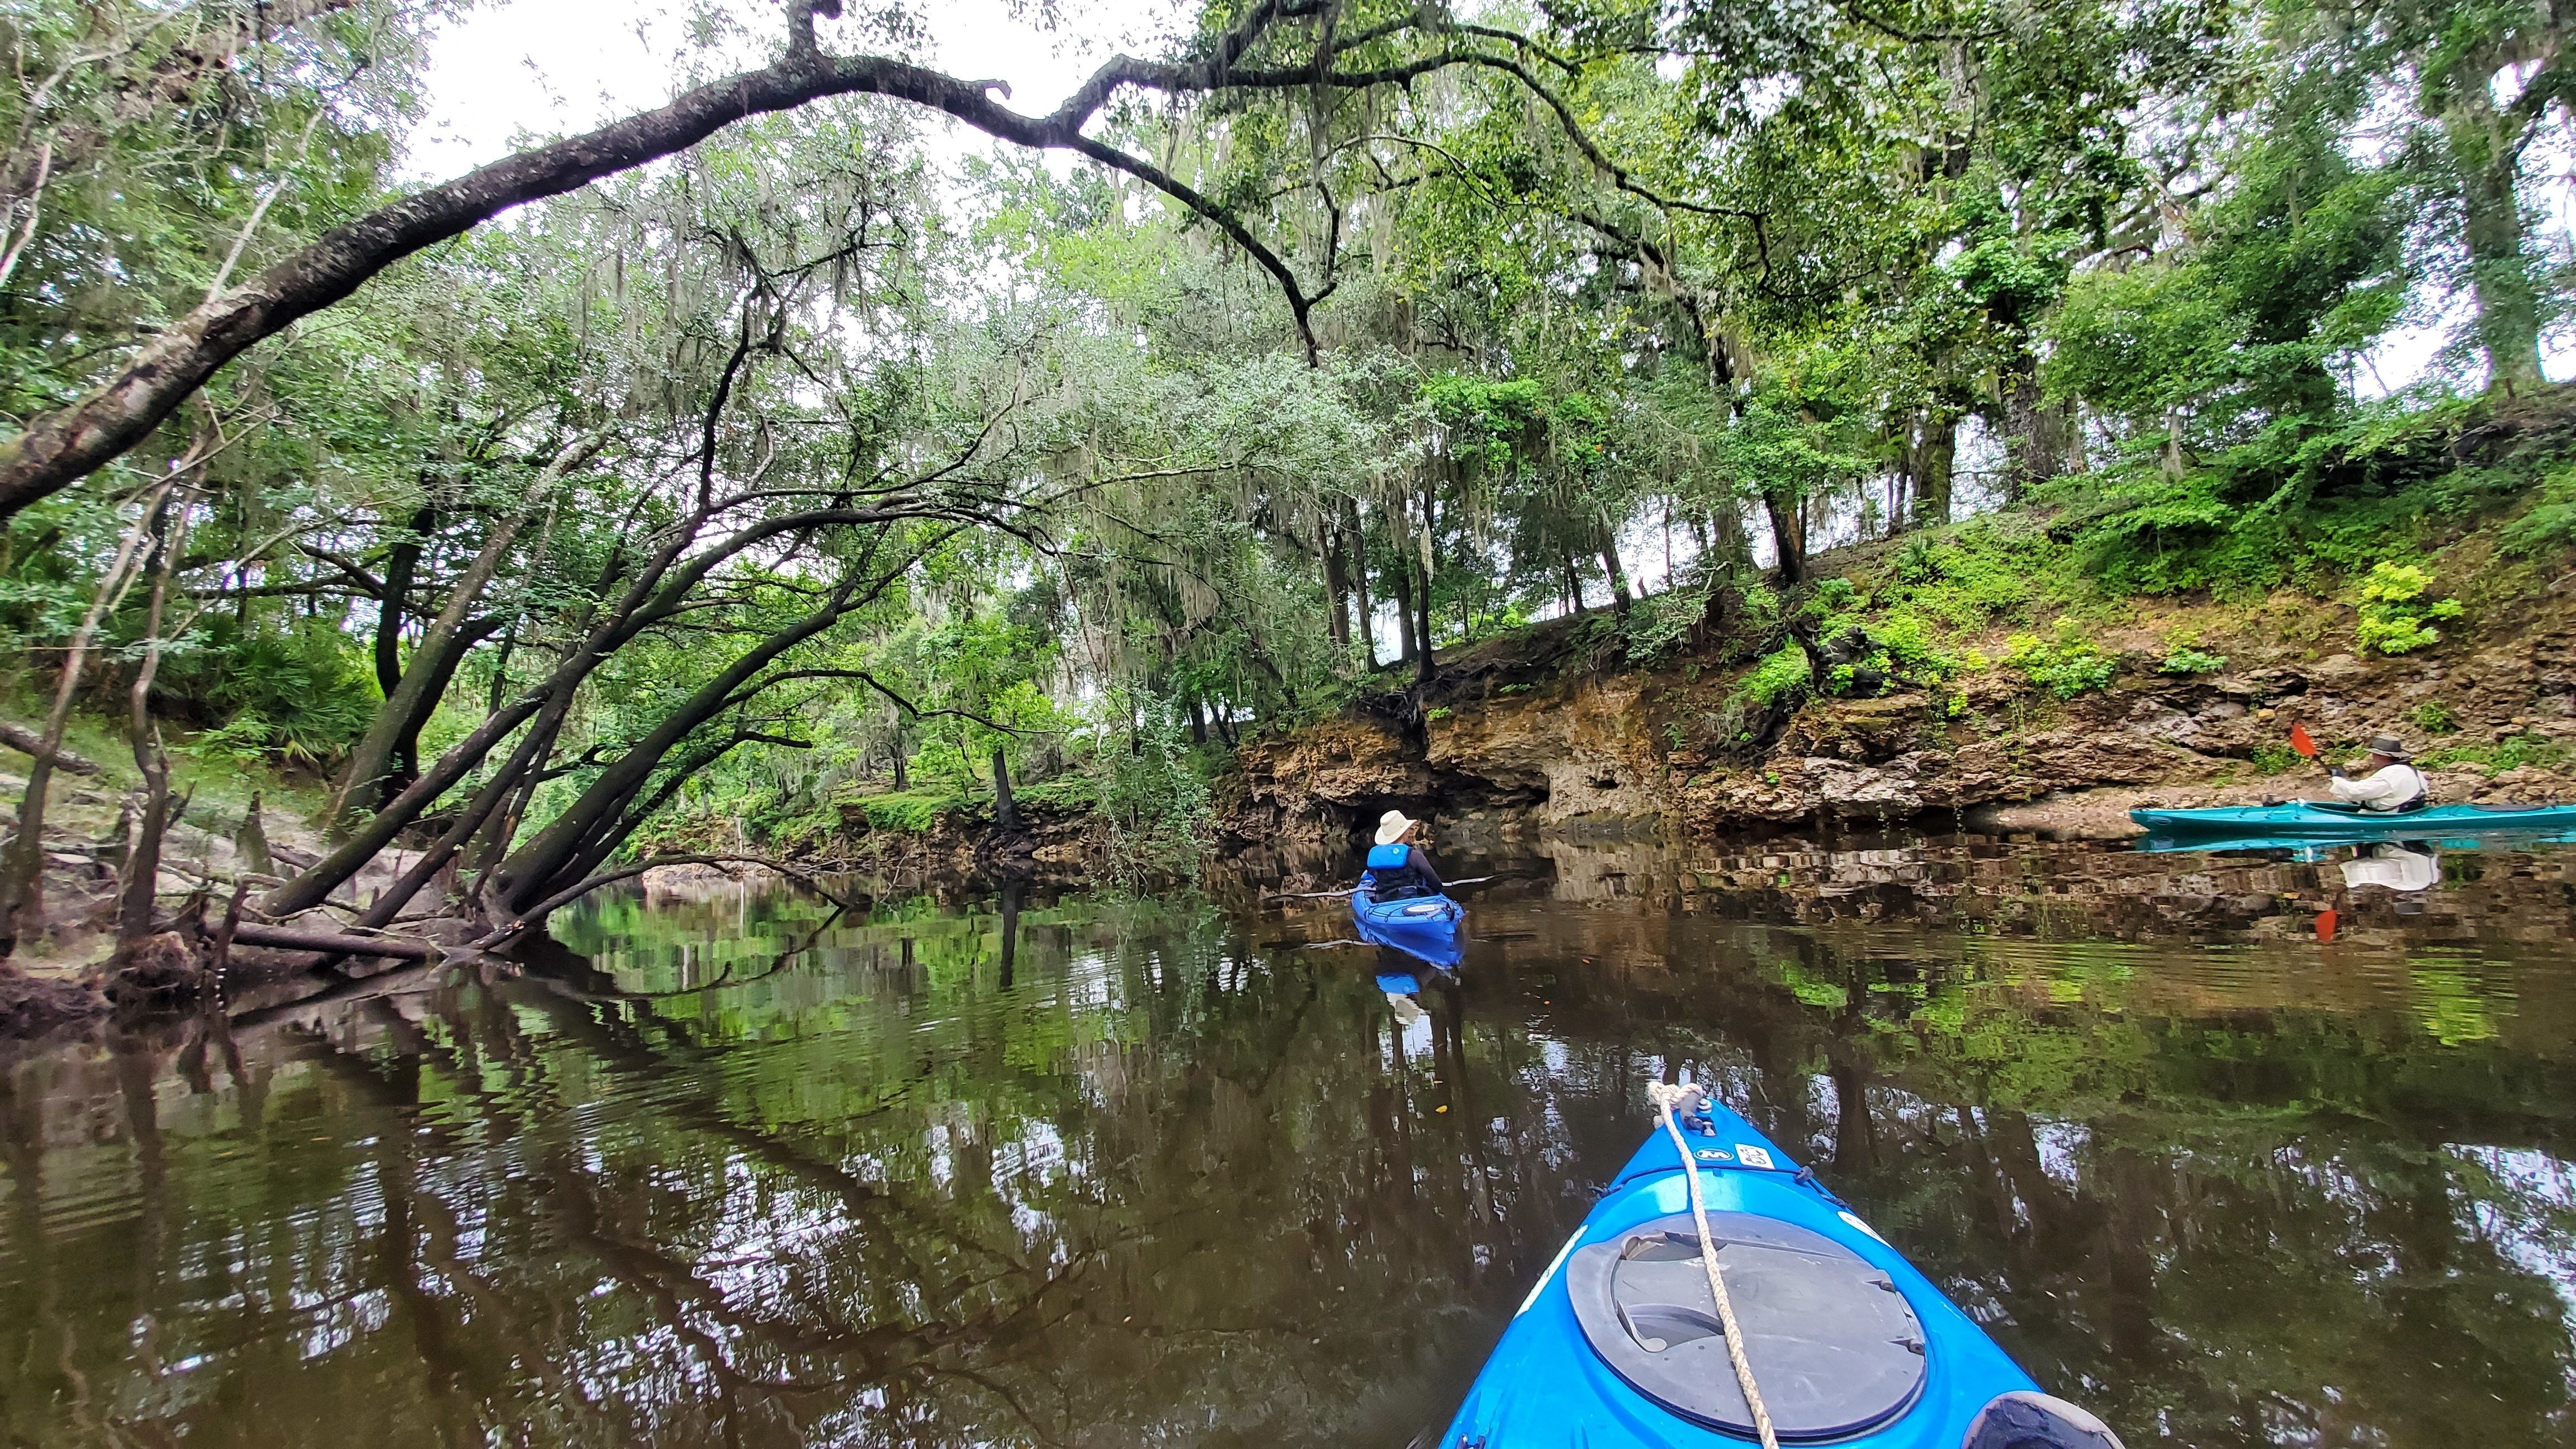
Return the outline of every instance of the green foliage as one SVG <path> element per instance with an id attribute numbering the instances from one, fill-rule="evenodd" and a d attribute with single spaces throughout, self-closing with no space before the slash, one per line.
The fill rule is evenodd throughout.
<path id="1" fill-rule="evenodd" d="M 2418 728 L 2429 734 L 2440 735 L 2457 732 L 2459 722 L 2451 709 L 2440 699 L 2428 699 L 2416 707 L 2408 717 Z"/>
<path id="2" fill-rule="evenodd" d="M 864 796 L 853 802 L 870 829 L 906 833 L 926 833 L 934 829 L 944 816 L 970 808 L 972 802 L 964 796 L 920 791 L 906 791 Z"/>
<path id="3" fill-rule="evenodd" d="M 2071 621 L 2060 619 L 2050 637 L 2028 632 L 2011 635 L 2002 663 L 2021 671 L 2032 683 L 2063 699 L 2072 699 L 2084 693 L 2108 688 L 2117 672 L 2117 662 L 2080 631 Z"/>
<path id="4" fill-rule="evenodd" d="M 2564 464 L 2547 472 L 2532 491 L 2532 507 L 2504 526 L 2500 544 L 2507 553 L 2528 556 L 2576 543 L 2576 464 Z"/>
<path id="5" fill-rule="evenodd" d="M 1134 893 L 1169 880 L 1197 881 L 1213 838 L 1213 803 L 1208 784 L 1185 746 L 1176 712 L 1167 705 L 1143 709 L 1140 723 L 1124 747 L 1108 746 L 1095 755 L 1090 772 L 1100 812 L 1109 825 L 1108 878 L 1115 889 Z"/>
<path id="6" fill-rule="evenodd" d="M 2160 673 L 2183 676 L 2221 672 L 2227 668 L 2229 661 L 2226 655 L 2207 652 L 2190 645 L 2173 649 L 2157 666 Z"/>
<path id="7" fill-rule="evenodd" d="M 2392 655 L 2406 653 L 2436 643 L 2442 636 L 2432 621 L 2460 618 L 2464 608 L 2456 599 L 2425 600 L 2433 582 L 2429 571 L 2419 566 L 2382 561 L 2375 564 L 2360 588 L 2359 641 L 2363 650 Z"/>
<path id="8" fill-rule="evenodd" d="M 1674 655 L 1692 640 L 1708 610 L 1705 588 L 1676 588 L 1638 601 L 1620 621 L 1626 658 L 1635 664 L 1650 665 Z"/>
<path id="9" fill-rule="evenodd" d="M 1738 691 L 1744 698 L 1765 709 L 1790 708 L 1800 702 L 1813 686 L 1813 666 L 1804 649 L 1793 641 L 1764 658 L 1739 682 Z"/>
<path id="10" fill-rule="evenodd" d="M 2305 759 L 2286 744 L 2272 740 L 2255 746 L 2249 754 L 2249 761 L 2259 773 L 2265 776 L 2276 776 L 2298 768 Z"/>
<path id="11" fill-rule="evenodd" d="M 2419 756 L 2415 764 L 2425 769 L 2471 767 L 2493 774 L 2527 766 L 2553 768 L 2564 764 L 2572 757 L 2568 746 L 2542 735 L 2523 733 L 2506 737 L 2491 744 L 2465 743 L 2446 746 Z"/>

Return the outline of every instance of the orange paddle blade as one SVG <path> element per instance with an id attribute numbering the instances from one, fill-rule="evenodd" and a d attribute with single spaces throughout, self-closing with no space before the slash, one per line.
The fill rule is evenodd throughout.
<path id="1" fill-rule="evenodd" d="M 2338 923 L 2338 915 L 2335 910 L 2329 909 L 2317 915 L 2315 926 L 2317 939 L 2322 943 L 2329 943 L 2333 941 Z"/>
<path id="2" fill-rule="evenodd" d="M 2289 733 L 2290 744 L 2294 751 L 2307 758 L 2314 759 L 2319 752 L 2315 743 L 2304 728 L 2303 724 L 2293 723 Z"/>

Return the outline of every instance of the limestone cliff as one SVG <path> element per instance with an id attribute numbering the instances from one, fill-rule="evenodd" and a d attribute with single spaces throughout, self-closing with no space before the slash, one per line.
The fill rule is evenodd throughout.
<path id="1" fill-rule="evenodd" d="M 1376 695 L 1313 727 L 1246 745 L 1222 799 L 1233 839 L 1299 849 L 1344 848 L 1356 830 L 1390 806 L 1428 817 L 1445 830 L 1475 824 L 1555 830 L 1586 821 L 1630 820 L 1697 837 L 1833 820 L 1891 823 L 1930 815 L 1984 829 L 2123 835 L 2130 805 L 2241 803 L 2322 791 L 2322 773 L 2283 750 L 2294 721 L 2325 741 L 2356 741 L 2389 729 L 2434 752 L 2430 775 L 2441 800 L 2576 798 L 2576 780 L 2559 767 L 2481 765 L 2462 758 L 2482 753 L 2566 760 L 2576 742 L 2576 574 L 2553 590 L 2489 603 L 2463 636 L 2422 654 L 2371 658 L 2331 646 L 2340 632 L 2330 617 L 2284 633 L 2282 611 L 2333 615 L 2334 606 L 2290 600 L 2246 616 L 2223 644 L 2236 668 L 2186 677 L 2159 672 L 2155 633 L 2172 628 L 2171 610 L 2107 636 L 2117 668 L 2109 687 L 2063 701 L 2001 665 L 1966 672 L 1943 691 L 1810 701 L 1758 752 L 1708 746 L 1741 674 L 1696 666 L 1644 672 L 1588 666 L 1560 647 L 1554 672 L 1510 660 L 1509 645 L 1483 645 L 1431 689 Z"/>

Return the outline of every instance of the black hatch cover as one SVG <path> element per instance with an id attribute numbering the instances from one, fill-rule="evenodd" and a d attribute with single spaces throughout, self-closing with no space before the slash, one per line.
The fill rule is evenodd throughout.
<path id="1" fill-rule="evenodd" d="M 1925 1382 L 1924 1332 L 1916 1315 L 1887 1274 L 1821 1234 L 1758 1216 L 1720 1211 L 1709 1215 L 1711 1233 L 1757 1384 L 1780 1438 L 1813 1441 L 1853 1436 L 1884 1423 L 1912 1405 Z M 1639 1392 L 1673 1412 L 1706 1425 L 1750 1436 L 1754 1422 L 1732 1368 L 1689 1214 L 1663 1217 L 1576 1252 L 1567 1264 L 1567 1287 L 1579 1322 L 1594 1351 Z"/>

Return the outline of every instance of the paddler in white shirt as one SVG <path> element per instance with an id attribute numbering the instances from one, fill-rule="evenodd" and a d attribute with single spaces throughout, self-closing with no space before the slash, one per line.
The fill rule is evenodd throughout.
<path id="1" fill-rule="evenodd" d="M 2368 756 L 2349 774 L 2341 767 L 2331 768 L 2330 790 L 2338 801 L 2359 805 L 2369 813 L 2392 813 L 2412 809 L 2427 802 L 2430 787 L 2424 777 L 2411 763 L 2411 753 L 2397 737 L 2383 733 L 2371 739 Z"/>

